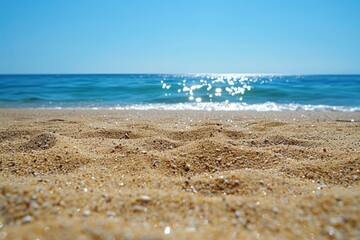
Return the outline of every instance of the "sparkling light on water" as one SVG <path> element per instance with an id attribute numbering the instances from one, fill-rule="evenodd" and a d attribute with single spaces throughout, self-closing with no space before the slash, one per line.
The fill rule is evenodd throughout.
<path id="1" fill-rule="evenodd" d="M 243 102 L 244 98 L 243 97 L 245 93 L 252 90 L 253 88 L 252 84 L 258 81 L 259 76 L 253 75 L 248 76 L 240 74 L 206 74 L 202 75 L 196 74 L 198 75 L 186 75 L 178 78 L 178 82 L 173 86 L 177 88 L 176 93 L 180 96 L 185 96 L 191 102 L 197 103 L 204 102 L 221 102 L 225 103 L 238 102 Z M 162 87 L 165 91 L 170 89 L 172 85 L 168 84 L 166 77 L 161 81 Z M 271 81 L 271 77 L 269 77 L 267 81 Z M 262 83 L 267 82 L 262 79 Z M 166 92 L 164 96 L 168 96 Z"/>

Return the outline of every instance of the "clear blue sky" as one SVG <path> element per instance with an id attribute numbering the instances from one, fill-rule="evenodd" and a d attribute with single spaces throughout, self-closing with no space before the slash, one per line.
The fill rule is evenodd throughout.
<path id="1" fill-rule="evenodd" d="M 286 73 L 291 74 L 360 73 L 360 0 L 191 0 L 32 0 L 0 0 L 0 73 L 192 73 L 196 72 L 239 73 Z"/>

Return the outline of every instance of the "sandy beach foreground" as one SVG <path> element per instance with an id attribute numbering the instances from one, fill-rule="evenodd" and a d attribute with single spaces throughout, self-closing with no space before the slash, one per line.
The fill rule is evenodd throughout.
<path id="1" fill-rule="evenodd" d="M 360 113 L 272 112 L 219 112 L 185 111 L 49 110 L 25 110 L 1 109 L 0 114 L 0 239 L 245 239 L 360 239 Z"/>

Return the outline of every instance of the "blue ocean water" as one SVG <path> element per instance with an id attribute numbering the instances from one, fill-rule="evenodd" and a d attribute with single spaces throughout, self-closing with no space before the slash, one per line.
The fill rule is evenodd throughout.
<path id="1" fill-rule="evenodd" d="M 202 110 L 253 110 L 264 111 L 273 110 L 277 111 L 288 110 L 333 111 L 360 111 L 360 75 L 303 75 L 297 76 L 275 75 L 227 74 L 118 74 L 80 75 L 0 75 L 0 108 L 79 108 L 108 109 L 158 109 L 181 110 L 185 109 Z"/>

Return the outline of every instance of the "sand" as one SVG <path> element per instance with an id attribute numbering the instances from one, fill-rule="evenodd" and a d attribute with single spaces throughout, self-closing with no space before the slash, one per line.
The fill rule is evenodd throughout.
<path id="1" fill-rule="evenodd" d="M 0 114 L 0 239 L 360 239 L 360 113 L 270 112 L 214 112 L 192 111 L 126 111 L 84 110 L 25 110 L 1 109 Z"/>

